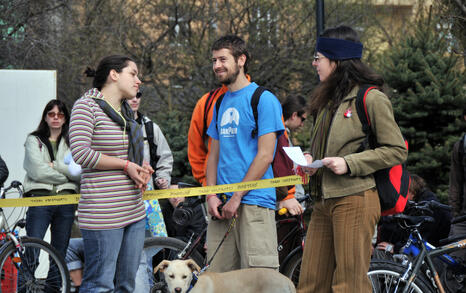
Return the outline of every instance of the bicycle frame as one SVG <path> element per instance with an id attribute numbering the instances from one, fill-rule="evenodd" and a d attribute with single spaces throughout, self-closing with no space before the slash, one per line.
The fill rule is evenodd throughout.
<path id="1" fill-rule="evenodd" d="M 462 240 L 436 248 L 428 247 L 423 240 L 422 237 L 416 228 L 411 234 L 412 236 L 414 233 L 414 238 L 421 247 L 419 253 L 414 260 L 409 266 L 407 271 L 401 278 L 402 281 L 407 283 L 402 292 L 407 293 L 411 285 L 418 274 L 421 270 L 421 266 L 425 261 L 432 275 L 426 275 L 432 281 L 434 286 L 436 286 L 439 292 L 445 293 L 445 289 L 441 283 L 438 273 L 432 261 L 432 259 L 436 257 L 443 256 L 447 253 L 466 248 L 466 239 Z M 461 265 L 452 259 L 458 266 Z"/>
<path id="2" fill-rule="evenodd" d="M 6 245 L 8 240 L 12 241 L 16 247 L 20 247 L 20 245 L 19 241 L 14 232 L 16 225 L 11 230 L 7 222 L 7 219 L 4 212 L 3 208 L 0 207 L 0 229 L 4 234 L 5 232 L 4 242 L 0 244 L 0 249 L 2 248 L 5 243 Z M 4 199 L 5 197 L 6 192 L 12 187 L 10 185 L 10 188 L 4 188 L 2 187 L 0 191 L 0 198 Z M 22 197 L 22 189 L 21 191 L 19 184 L 16 188 Z"/>
<path id="3" fill-rule="evenodd" d="M 412 257 L 417 257 L 420 253 L 420 246 L 419 241 L 410 234 L 409 238 L 406 244 L 403 248 L 403 254 L 410 255 L 414 256 Z M 438 256 L 438 258 L 449 266 L 460 266 L 460 264 L 452 258 L 452 257 L 445 253 Z M 432 245 L 428 242 L 424 240 L 422 241 L 428 251 L 430 251 L 436 248 L 436 247 Z"/>

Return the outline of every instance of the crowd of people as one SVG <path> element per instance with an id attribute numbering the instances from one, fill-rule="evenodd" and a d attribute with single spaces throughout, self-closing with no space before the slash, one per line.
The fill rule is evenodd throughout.
<path id="1" fill-rule="evenodd" d="M 355 30 L 345 25 L 328 29 L 318 38 L 312 66 L 316 69 L 320 82 L 309 98 L 291 95 L 281 104 L 276 96 L 253 81 L 247 71 L 251 60 L 245 40 L 233 34 L 215 40 L 211 48 L 213 73 L 222 86 L 207 93 L 198 101 L 193 111 L 188 136 L 188 156 L 194 178 L 203 186 L 210 186 L 273 178 L 279 176 L 273 165 L 283 146 L 293 146 L 292 132 L 301 128 L 308 115 L 313 117 L 310 146 L 305 156 L 309 164 L 320 159 L 323 168 L 302 167 L 303 172 L 310 176 L 310 194 L 314 202 L 305 242 L 298 292 L 371 292 L 371 285 L 366 275 L 373 251 L 372 240 L 378 224 L 376 250 L 393 253 L 400 249 L 406 238 L 382 216 L 373 172 L 405 162 L 408 152 L 399 127 L 395 121 L 390 101 L 383 91 L 384 79 L 361 61 L 363 46 Z M 43 238 L 49 224 L 51 228 L 51 244 L 67 261 L 72 281 L 80 292 L 149 292 L 148 274 L 152 273 L 152 255 L 143 252 L 144 237 L 171 236 L 186 240 L 189 234 L 202 232 L 206 224 L 200 210 L 195 210 L 195 217 L 188 227 L 179 228 L 171 219 L 171 212 L 186 199 L 176 198 L 142 201 L 142 195 L 145 190 L 175 188 L 171 181 L 173 158 L 169 145 L 159 126 L 139 111 L 142 95 L 136 62 L 127 56 L 111 55 L 102 59 L 95 70 L 88 68 L 85 73 L 93 79 L 93 86 L 76 101 L 70 113 L 60 100 L 51 100 L 44 108 L 39 126 L 26 137 L 24 165 L 26 197 L 81 193 L 78 205 L 30 207 L 27 212 L 26 235 Z M 207 259 L 215 255 L 208 270 L 218 272 L 257 267 L 277 270 L 279 266 L 275 210 L 285 207 L 290 215 L 299 215 L 304 211 L 296 199 L 304 196 L 304 186 L 296 185 L 280 190 L 269 188 L 205 195 L 207 211 L 215 219 L 208 222 L 206 245 Z M 464 136 L 453 148 L 450 181 L 450 203 L 453 208 L 452 213 L 435 213 L 435 223 L 421 230 L 428 241 L 436 245 L 440 239 L 450 235 L 466 234 L 465 224 L 450 226 L 451 216 L 466 215 L 464 150 L 466 145 Z M 367 138 L 356 113 L 356 94 L 361 86 L 370 84 L 377 87 L 366 96 L 367 112 L 378 143 L 376 148 L 357 151 Z M 409 200 L 438 200 L 421 177 L 413 174 Z M 64 159 L 70 152 L 74 162 L 81 167 L 81 173 L 71 172 Z M 76 213 L 82 238 L 69 239 Z M 0 184 L 6 180 L 9 171 L 0 156 Z M 292 175 L 298 167 L 289 160 L 279 167 Z M 230 227 L 234 227 L 225 239 L 225 233 Z"/>

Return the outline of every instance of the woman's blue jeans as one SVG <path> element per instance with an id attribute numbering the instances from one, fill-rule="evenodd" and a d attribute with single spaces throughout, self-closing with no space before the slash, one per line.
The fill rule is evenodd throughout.
<path id="1" fill-rule="evenodd" d="M 27 236 L 43 239 L 47 230 L 50 224 L 51 236 L 51 240 L 50 244 L 58 251 L 63 258 L 65 257 L 69 241 L 76 208 L 76 205 L 58 205 L 56 206 L 43 206 L 29 207 L 26 216 L 26 230 Z M 59 272 L 55 266 L 51 266 L 48 273 L 47 279 L 50 280 L 50 286 L 58 286 L 59 283 L 54 284 L 59 278 Z M 38 251 L 32 249 L 26 251 L 27 257 L 38 264 Z"/>
<path id="2" fill-rule="evenodd" d="M 141 258 L 141 253 L 143 249 L 145 229 L 145 219 L 129 225 L 123 228 L 107 230 L 89 230 L 81 229 L 84 242 L 84 251 L 85 265 L 82 284 L 80 288 L 80 293 L 98 293 L 115 292 L 130 293 L 134 291 L 136 274 Z"/>

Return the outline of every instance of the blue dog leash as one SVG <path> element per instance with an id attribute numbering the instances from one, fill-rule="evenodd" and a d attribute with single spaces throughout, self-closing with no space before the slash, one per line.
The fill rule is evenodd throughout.
<path id="1" fill-rule="evenodd" d="M 192 273 L 193 277 L 191 281 L 190 286 L 186 292 L 187 293 L 189 293 L 196 284 L 198 280 L 198 278 L 197 274 L 195 274 L 194 272 Z"/>

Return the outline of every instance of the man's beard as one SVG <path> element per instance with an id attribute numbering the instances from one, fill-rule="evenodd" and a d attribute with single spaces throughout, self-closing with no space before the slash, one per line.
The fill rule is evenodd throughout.
<path id="1" fill-rule="evenodd" d="M 229 85 L 235 82 L 236 81 L 238 76 L 240 72 L 239 66 L 236 66 L 236 71 L 231 74 L 227 75 L 224 80 L 219 80 L 222 84 L 227 85 Z"/>

